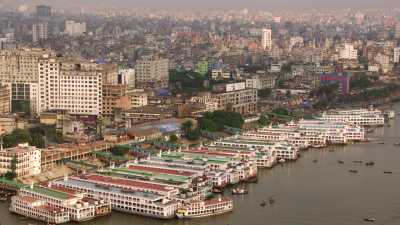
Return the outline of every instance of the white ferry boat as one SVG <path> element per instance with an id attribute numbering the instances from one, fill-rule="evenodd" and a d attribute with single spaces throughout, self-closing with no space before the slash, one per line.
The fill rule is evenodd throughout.
<path id="1" fill-rule="evenodd" d="M 191 202 L 190 204 L 186 205 L 183 206 L 178 209 L 176 215 L 178 218 L 182 219 L 189 218 L 187 219 L 204 217 L 211 216 L 226 213 L 232 211 L 233 211 L 233 202 L 231 199 L 227 198 L 217 198 L 219 199 L 214 199 L 203 201 L 199 201 Z"/>
<path id="2" fill-rule="evenodd" d="M 60 224 L 65 223 L 70 221 L 70 213 L 67 211 L 51 205 L 47 203 L 40 199 L 28 196 L 13 196 L 11 199 L 11 204 L 9 210 L 14 213 L 45 222 L 51 224 Z"/>

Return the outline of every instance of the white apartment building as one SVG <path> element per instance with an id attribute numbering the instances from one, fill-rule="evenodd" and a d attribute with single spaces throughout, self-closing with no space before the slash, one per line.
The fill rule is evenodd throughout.
<path id="1" fill-rule="evenodd" d="M 393 54 L 394 59 L 394 63 L 400 63 L 400 47 L 396 47 L 395 49 L 394 47 L 394 56 Z"/>
<path id="2" fill-rule="evenodd" d="M 165 58 L 161 58 L 156 56 L 145 56 L 141 58 L 143 59 L 138 60 L 135 68 L 136 78 L 136 88 L 167 88 L 169 80 L 169 60 Z"/>
<path id="3" fill-rule="evenodd" d="M 5 149 L 0 149 L 0 174 L 4 174 L 11 171 L 11 163 L 14 157 L 17 159 L 16 167 L 16 171 L 17 177 L 23 177 L 37 175 L 41 173 L 41 152 L 38 148 L 31 146 L 27 144 L 21 144 L 16 147 Z"/>
<path id="4" fill-rule="evenodd" d="M 263 50 L 272 50 L 272 30 L 270 29 L 263 29 L 262 32 L 261 42 L 261 46 Z"/>
<path id="5" fill-rule="evenodd" d="M 78 36 L 83 35 L 86 31 L 86 24 L 85 22 L 81 23 L 76 22 L 71 20 L 67 20 L 66 22 L 65 20 L 65 33 L 71 36 Z"/>
<path id="6" fill-rule="evenodd" d="M 42 23 L 37 23 L 33 24 L 32 29 L 32 39 L 33 43 L 36 43 L 40 41 L 47 40 L 48 38 L 48 23 L 44 22 L 40 22 Z"/>
<path id="7" fill-rule="evenodd" d="M 132 89 L 127 91 L 127 95 L 130 97 L 131 103 L 131 107 L 134 108 L 140 107 L 148 105 L 148 94 L 142 89 Z"/>
<path id="8" fill-rule="evenodd" d="M 346 43 L 345 45 L 340 48 L 339 49 L 339 59 L 352 60 L 356 60 L 358 57 L 358 52 L 355 48 L 354 50 L 354 46 L 351 44 Z"/>
<path id="9" fill-rule="evenodd" d="M 102 111 L 102 71 L 98 65 L 94 63 L 72 59 L 51 57 L 45 56 L 39 61 L 39 112 L 58 109 L 67 110 L 70 114 L 87 115 L 99 115 Z"/>

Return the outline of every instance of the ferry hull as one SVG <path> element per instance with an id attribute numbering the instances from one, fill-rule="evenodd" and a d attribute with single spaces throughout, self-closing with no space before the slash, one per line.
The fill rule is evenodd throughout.
<path id="1" fill-rule="evenodd" d="M 203 214 L 199 215 L 185 215 L 179 214 L 177 213 L 176 215 L 178 219 L 190 219 L 201 218 L 205 217 L 214 216 L 222 214 L 228 213 L 233 211 L 233 209 L 228 209 L 230 210 L 222 210 L 218 212 L 208 213 Z"/>

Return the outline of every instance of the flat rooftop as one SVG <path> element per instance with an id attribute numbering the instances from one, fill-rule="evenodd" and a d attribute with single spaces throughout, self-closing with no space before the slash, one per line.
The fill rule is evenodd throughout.
<path id="1" fill-rule="evenodd" d="M 104 185 L 97 185 L 88 181 L 72 178 L 71 178 L 67 180 L 59 180 L 54 182 L 55 184 L 60 185 L 66 185 L 76 187 L 81 187 L 97 191 L 106 192 L 113 194 L 117 193 L 127 195 L 132 197 L 145 199 L 151 201 L 155 201 L 159 200 L 163 198 L 163 196 L 152 193 L 140 191 L 134 191 L 128 190 L 121 188 Z"/>

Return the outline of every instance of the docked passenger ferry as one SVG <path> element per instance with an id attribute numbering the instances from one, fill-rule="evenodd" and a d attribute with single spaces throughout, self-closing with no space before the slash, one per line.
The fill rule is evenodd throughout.
<path id="1" fill-rule="evenodd" d="M 232 211 L 233 211 L 233 203 L 232 199 L 226 198 L 217 198 L 219 199 L 214 199 L 203 201 L 199 201 L 191 202 L 190 204 L 186 205 L 183 206 L 178 209 L 176 214 L 178 218 L 182 219 L 189 218 L 187 219 L 204 217 L 211 216 L 226 213 Z"/>

